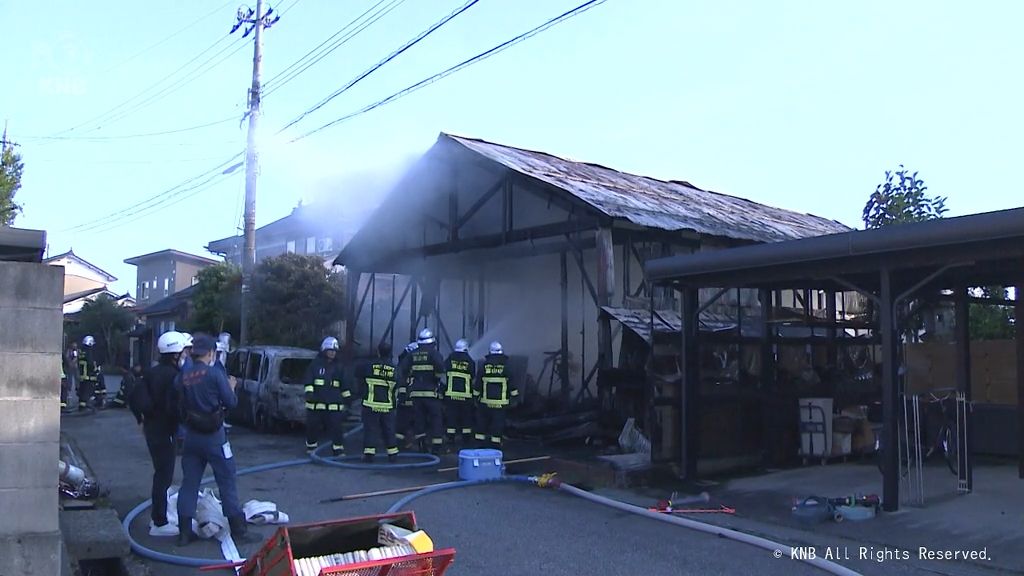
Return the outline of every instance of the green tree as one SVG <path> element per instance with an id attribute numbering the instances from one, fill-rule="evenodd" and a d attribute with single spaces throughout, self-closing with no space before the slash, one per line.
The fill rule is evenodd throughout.
<path id="1" fill-rule="evenodd" d="M 85 303 L 78 317 L 78 324 L 76 330 L 76 339 L 80 341 L 85 335 L 92 335 L 96 340 L 96 348 L 104 355 L 100 360 L 106 363 L 116 363 L 127 346 L 127 334 L 132 328 L 135 321 L 135 315 L 131 311 L 117 304 L 115 300 L 105 295 L 101 295 L 96 300 Z"/>
<path id="2" fill-rule="evenodd" d="M 971 303 L 969 309 L 969 329 L 972 340 L 987 340 L 1014 339 L 1014 311 L 1012 306 L 1006 306 L 990 304 Z M 1006 299 L 1008 295 L 1006 289 L 1001 286 L 988 286 L 980 288 L 980 294 L 982 298 Z"/>
<path id="3" fill-rule="evenodd" d="M 192 332 L 204 331 L 214 335 L 226 331 L 237 336 L 240 325 L 240 304 L 241 272 L 238 267 L 228 263 L 223 263 L 205 268 L 198 273 L 198 283 L 192 300 L 193 308 L 188 324 Z"/>
<path id="4" fill-rule="evenodd" d="M 253 275 L 252 308 L 250 329 L 253 342 L 316 348 L 328 327 L 342 318 L 344 313 L 344 291 L 340 276 L 324 267 L 323 261 L 320 257 L 287 254 L 265 260 L 258 265 Z"/>
<path id="5" fill-rule="evenodd" d="M 17 215 L 21 212 L 22 207 L 14 201 L 15 196 L 21 187 L 21 182 L 23 171 L 23 164 L 21 160 L 21 156 L 14 151 L 14 146 L 6 141 L 6 134 L 5 132 L 0 153 L 0 225 L 12 226 Z"/>
<path id="6" fill-rule="evenodd" d="M 927 196 L 924 181 L 918 177 L 918 172 L 911 173 L 900 164 L 898 171 L 885 171 L 885 181 L 878 185 L 863 209 L 862 216 L 866 228 L 871 229 L 879 228 L 889 225 L 924 221 L 941 218 L 947 210 L 945 206 L 946 198 L 938 196 Z"/>

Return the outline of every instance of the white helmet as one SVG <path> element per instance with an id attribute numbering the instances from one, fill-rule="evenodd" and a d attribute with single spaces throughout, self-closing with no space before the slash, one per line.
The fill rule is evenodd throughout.
<path id="1" fill-rule="evenodd" d="M 191 347 L 193 344 L 193 338 L 191 334 L 186 332 L 181 332 L 180 335 L 184 343 L 184 347 Z"/>
<path id="2" fill-rule="evenodd" d="M 460 339 L 456 341 L 454 347 L 454 351 L 459 352 L 469 352 L 469 342 L 465 339 Z"/>
<path id="3" fill-rule="evenodd" d="M 329 336 L 324 339 L 321 344 L 320 349 L 321 351 L 334 350 L 336 351 L 340 349 L 339 342 L 335 337 Z"/>
<path id="4" fill-rule="evenodd" d="M 497 341 L 493 341 L 490 345 L 489 350 L 490 354 L 498 355 L 503 354 L 503 348 L 501 343 Z"/>
<path id="5" fill-rule="evenodd" d="M 91 347 L 95 345 L 95 339 L 92 335 L 88 335 L 83 338 L 82 343 L 83 345 L 87 347 Z"/>
<path id="6" fill-rule="evenodd" d="M 175 353 L 179 353 L 183 351 L 185 346 L 185 339 L 181 333 L 174 331 L 168 331 L 160 336 L 157 343 L 157 347 L 160 354 Z"/>
<path id="7" fill-rule="evenodd" d="M 425 328 L 419 332 L 417 343 L 420 345 L 432 344 L 436 341 L 432 332 L 429 328 Z"/>
<path id="8" fill-rule="evenodd" d="M 418 343 L 416 342 L 410 342 L 410 343 L 406 345 L 404 349 L 406 353 L 411 353 L 415 351 L 418 347 Z"/>

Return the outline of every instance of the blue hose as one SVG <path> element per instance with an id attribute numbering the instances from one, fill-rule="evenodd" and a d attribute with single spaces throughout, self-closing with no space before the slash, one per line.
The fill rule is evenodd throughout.
<path id="1" fill-rule="evenodd" d="M 438 492 L 452 489 L 490 483 L 516 482 L 536 484 L 536 478 L 525 476 L 518 476 L 515 475 L 462 481 L 456 481 L 434 485 L 408 495 L 395 502 L 385 513 L 391 514 L 400 510 L 417 498 Z"/>
<path id="2" fill-rule="evenodd" d="M 399 464 L 389 463 L 366 463 L 359 461 L 361 457 L 357 455 L 330 457 L 322 457 L 319 453 L 331 447 L 327 443 L 317 448 L 311 455 L 310 459 L 317 464 L 348 469 L 371 470 L 384 470 L 407 469 L 430 467 L 437 465 L 440 461 L 439 456 L 423 453 L 397 453 L 398 459 L 414 459 L 420 461 Z"/>

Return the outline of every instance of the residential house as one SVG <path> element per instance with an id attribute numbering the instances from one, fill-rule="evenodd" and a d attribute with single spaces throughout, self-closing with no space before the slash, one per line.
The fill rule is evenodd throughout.
<path id="1" fill-rule="evenodd" d="M 140 307 L 145 307 L 174 294 L 197 283 L 199 270 L 218 263 L 212 259 L 187 253 L 172 249 L 168 249 L 157 252 L 129 258 L 123 262 L 137 267 L 137 301 Z"/>
<path id="2" fill-rule="evenodd" d="M 131 307 L 135 306 L 135 300 L 127 293 L 120 295 L 112 291 L 109 287 L 117 278 L 95 265 L 76 255 L 72 250 L 68 252 L 42 260 L 44 264 L 64 267 L 64 299 L 63 312 L 66 319 L 73 320 L 73 315 L 80 312 L 85 303 L 94 300 L 102 295 L 112 298 L 119 304 L 126 307 Z"/>

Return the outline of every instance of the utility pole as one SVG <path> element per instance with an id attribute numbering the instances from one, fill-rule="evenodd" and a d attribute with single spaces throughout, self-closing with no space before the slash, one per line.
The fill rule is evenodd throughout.
<path id="1" fill-rule="evenodd" d="M 240 315 L 240 344 L 246 344 L 248 338 L 249 294 L 251 287 L 252 275 L 256 260 L 255 209 L 255 202 L 258 167 L 257 140 L 256 136 L 260 112 L 261 96 L 260 78 L 262 65 L 262 31 L 278 21 L 280 17 L 271 18 L 273 9 L 263 10 L 264 0 L 256 0 L 255 10 L 245 6 L 239 8 L 237 15 L 237 22 L 230 32 L 233 33 L 243 26 L 247 27 L 242 37 L 247 37 L 250 33 L 254 33 L 254 42 L 252 82 L 249 92 L 248 128 L 246 158 L 246 173 L 244 213 L 241 298 Z"/>

